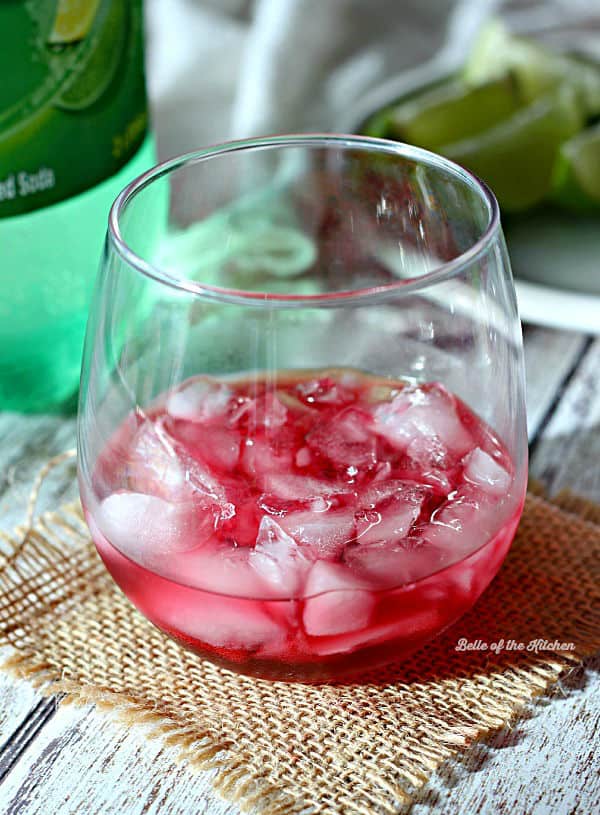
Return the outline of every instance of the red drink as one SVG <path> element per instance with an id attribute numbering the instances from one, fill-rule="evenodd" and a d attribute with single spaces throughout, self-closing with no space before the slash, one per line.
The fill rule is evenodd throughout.
<path id="1" fill-rule="evenodd" d="M 136 606 L 155 624 L 196 651 L 247 672 L 284 678 L 334 678 L 408 654 L 448 626 L 473 604 L 496 573 L 510 545 L 522 510 L 523 488 L 515 480 L 513 463 L 499 439 L 466 405 L 439 384 L 413 385 L 379 379 L 350 370 L 279 374 L 277 379 L 213 380 L 203 377 L 187 381 L 146 413 L 139 411 L 121 426 L 101 456 L 94 474 L 94 498 L 84 494 L 86 516 L 98 550 L 115 580 Z"/>

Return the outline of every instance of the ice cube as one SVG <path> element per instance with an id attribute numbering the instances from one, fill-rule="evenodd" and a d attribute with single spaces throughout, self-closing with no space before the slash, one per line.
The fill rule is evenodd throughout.
<path id="1" fill-rule="evenodd" d="M 268 597 L 289 598 L 296 596 L 300 591 L 307 571 L 311 563 L 293 538 L 285 532 L 275 520 L 267 516 L 263 516 L 260 525 L 255 548 L 249 552 L 250 564 L 264 582 Z"/>
<path id="2" fill-rule="evenodd" d="M 394 475 L 404 481 L 419 485 L 426 489 L 433 495 L 440 497 L 446 497 L 452 490 L 452 483 L 447 472 L 434 467 L 428 468 L 422 468 L 415 462 L 406 456 L 400 461 Z"/>
<path id="3" fill-rule="evenodd" d="M 234 513 L 234 508 L 229 498 L 228 492 L 232 491 L 235 485 L 233 481 L 225 476 L 219 476 L 215 473 L 203 462 L 179 451 L 179 456 L 184 467 L 186 485 L 195 502 L 207 505 L 218 504 L 221 519 L 226 519 L 232 517 Z"/>
<path id="4" fill-rule="evenodd" d="M 164 498 L 173 503 L 195 501 L 203 502 L 208 506 L 214 503 L 218 504 L 223 518 L 229 517 L 233 512 L 221 480 L 200 460 L 193 457 L 179 441 L 168 433 L 161 419 L 153 421 L 148 420 L 141 425 L 132 442 L 126 469 L 126 485 L 129 491 L 149 494 Z"/>
<path id="5" fill-rule="evenodd" d="M 410 389 L 404 389 L 390 401 L 377 404 L 373 411 L 373 425 L 377 433 L 385 438 L 395 446 L 400 446 L 403 450 L 410 441 L 411 415 L 405 416 L 413 406 Z"/>
<path id="6" fill-rule="evenodd" d="M 149 564 L 155 561 L 157 556 L 183 552 L 201 544 L 214 530 L 215 518 L 203 513 L 196 513 L 190 504 L 175 504 L 153 495 L 125 491 L 112 494 L 102 501 L 98 509 L 97 523 L 102 533 L 117 549 L 130 558 L 143 564 Z"/>
<path id="7" fill-rule="evenodd" d="M 386 507 L 378 511 L 372 510 L 357 513 L 356 520 L 356 538 L 362 544 L 367 544 L 379 541 L 392 542 L 400 540 L 406 536 L 419 513 L 419 508 L 393 499 Z"/>
<path id="8" fill-rule="evenodd" d="M 338 470 L 345 470 L 349 465 L 362 469 L 376 464 L 376 438 L 370 431 L 368 425 L 370 418 L 364 413 L 354 408 L 347 408 L 339 413 L 331 420 L 319 425 L 306 436 L 307 443 L 314 453 L 324 456 L 330 460 Z"/>
<path id="9" fill-rule="evenodd" d="M 513 537 L 516 524 L 516 519 L 506 525 L 502 526 L 485 546 L 481 547 L 459 563 L 455 564 L 448 572 L 446 578 L 459 594 L 463 595 L 470 603 L 483 592 L 502 564 Z"/>
<path id="10" fill-rule="evenodd" d="M 296 455 L 295 462 L 297 467 L 303 468 L 309 466 L 311 462 L 312 458 L 310 451 L 307 447 L 303 447 L 298 450 Z"/>
<path id="11" fill-rule="evenodd" d="M 394 542 L 406 536 L 419 515 L 427 492 L 424 488 L 396 479 L 385 481 L 375 482 L 358 496 L 359 511 L 356 516 L 356 538 L 362 545 L 379 541 Z"/>
<path id="12" fill-rule="evenodd" d="M 242 445 L 241 466 L 247 474 L 255 477 L 267 473 L 288 473 L 292 466 L 293 456 L 292 450 L 281 444 L 274 445 L 264 438 L 258 436 L 247 440 Z"/>
<path id="13" fill-rule="evenodd" d="M 444 577 L 446 584 L 460 595 L 464 595 L 469 600 L 475 593 L 474 589 L 477 581 L 477 570 L 466 565 L 471 560 L 468 557 L 464 562 L 455 564 Z"/>
<path id="14" fill-rule="evenodd" d="M 216 647 L 255 651 L 268 645 L 272 648 L 279 642 L 283 647 L 286 635 L 285 629 L 262 608 L 261 604 L 254 601 L 229 597 L 213 597 L 206 595 L 201 597 L 196 595 L 188 604 L 178 603 L 164 609 L 163 616 L 167 628 L 183 633 L 192 638 Z"/>
<path id="15" fill-rule="evenodd" d="M 347 507 L 342 509 L 317 512 L 311 510 L 290 512 L 279 520 L 281 527 L 301 545 L 309 547 L 316 556 L 326 559 L 333 559 L 337 557 L 345 544 L 354 538 L 354 507 Z"/>
<path id="16" fill-rule="evenodd" d="M 473 440 L 457 414 L 453 397 L 440 386 L 426 390 L 419 388 L 405 389 L 389 403 L 379 405 L 374 412 L 374 427 L 378 433 L 399 449 L 404 450 L 419 436 L 432 441 L 431 456 L 445 455 L 444 447 L 455 455 L 462 456 L 473 447 Z"/>
<path id="17" fill-rule="evenodd" d="M 383 481 L 387 480 L 390 476 L 392 471 L 392 467 L 390 461 L 382 461 L 377 464 L 373 478 L 373 482 Z"/>
<path id="18" fill-rule="evenodd" d="M 125 477 L 127 489 L 136 492 L 142 492 L 177 501 L 184 497 L 186 480 L 185 468 L 175 449 L 174 441 L 165 430 L 162 420 L 154 420 L 146 419 L 137 429 L 126 452 Z"/>
<path id="19" fill-rule="evenodd" d="M 241 440 L 239 433 L 231 429 L 205 425 L 198 423 L 177 421 L 170 424 L 169 429 L 173 438 L 182 444 L 194 459 L 203 461 L 211 467 L 221 471 L 229 472 L 237 466 L 239 457 Z"/>
<path id="20" fill-rule="evenodd" d="M 306 632 L 312 636 L 330 636 L 363 629 L 368 626 L 375 604 L 375 598 L 369 591 L 362 588 L 364 583 L 353 576 L 349 570 L 342 565 L 318 561 L 313 566 L 307 578 L 305 589 L 306 598 L 303 616 L 303 622 Z"/>
<path id="21" fill-rule="evenodd" d="M 436 468 L 445 469 L 453 465 L 449 460 L 448 449 L 438 437 L 433 436 L 417 435 L 408 445 L 406 452 L 409 457 L 421 468 Z"/>
<path id="22" fill-rule="evenodd" d="M 176 419 L 194 422 L 202 422 L 225 414 L 230 404 L 231 392 L 227 386 L 207 377 L 199 377 L 185 384 L 182 388 L 171 393 L 167 401 L 166 408 L 169 414 Z"/>
<path id="23" fill-rule="evenodd" d="M 316 413 L 315 409 L 308 405 L 291 392 L 287 390 L 278 389 L 275 393 L 279 401 L 294 413 L 297 415 L 301 414 L 305 416 Z"/>
<path id="24" fill-rule="evenodd" d="M 281 427 L 286 423 L 287 415 L 287 408 L 275 393 L 268 393 L 259 401 L 257 415 L 258 423 L 269 429 L 275 429 Z"/>
<path id="25" fill-rule="evenodd" d="M 355 575 L 369 581 L 372 586 L 379 589 L 396 587 L 415 582 L 443 567 L 444 553 L 429 543 L 416 544 L 408 540 L 406 543 L 377 542 L 349 547 L 344 554 L 344 560 Z"/>
<path id="26" fill-rule="evenodd" d="M 205 546 L 201 546 L 172 559 L 163 566 L 162 573 L 180 583 L 210 592 L 234 597 L 255 598 L 264 595 L 264 584 L 250 563 L 251 547 L 238 547 L 231 543 L 214 542 Z"/>
<path id="27" fill-rule="evenodd" d="M 507 471 L 489 455 L 480 448 L 476 448 L 464 458 L 464 476 L 466 480 L 476 485 L 484 491 L 492 495 L 501 496 L 507 494 L 511 481 L 511 477 Z"/>
<path id="28" fill-rule="evenodd" d="M 493 533 L 494 519 L 494 505 L 486 495 L 467 485 L 456 492 L 447 502 L 436 509 L 431 518 L 431 522 L 424 527 L 423 536 L 433 544 L 447 551 L 451 557 L 451 561 L 457 560 L 474 551 L 487 542 Z"/>
<path id="29" fill-rule="evenodd" d="M 291 473 L 286 474 L 272 473 L 265 476 L 262 481 L 262 487 L 266 495 L 274 496 L 284 501 L 296 501 L 301 502 L 324 496 L 329 496 L 350 490 L 346 487 L 333 482 Z"/>
<path id="30" fill-rule="evenodd" d="M 311 644 L 312 650 L 320 656 L 353 652 L 361 648 L 372 646 L 386 642 L 392 642 L 400 638 L 408 638 L 434 636 L 442 625 L 443 621 L 438 610 L 434 608 L 428 610 L 417 610 L 411 614 L 404 615 L 402 619 L 365 628 L 359 631 L 347 633 L 333 639 L 314 640 Z"/>
<path id="31" fill-rule="evenodd" d="M 243 423 L 250 415 L 254 415 L 255 400 L 245 396 L 237 396 L 231 406 L 228 417 L 228 425 L 232 427 Z"/>
<path id="32" fill-rule="evenodd" d="M 322 377 L 300 383 L 296 387 L 298 394 L 310 405 L 338 405 L 349 404 L 355 400 L 353 389 L 356 385 L 352 376 L 339 375 L 338 371 L 331 371 L 329 376 L 326 372 Z"/>
<path id="33" fill-rule="evenodd" d="M 383 480 L 373 480 L 370 485 L 361 491 L 358 496 L 358 503 L 361 508 L 376 508 L 383 502 L 396 498 L 404 500 L 407 503 L 420 507 L 428 492 L 426 488 L 418 484 L 398 478 Z"/>
<path id="34" fill-rule="evenodd" d="M 253 429 L 262 428 L 269 430 L 275 430 L 284 426 L 287 419 L 287 408 L 275 393 L 266 393 L 255 398 L 243 397 L 238 399 L 237 404 L 231 412 L 229 418 L 231 424 L 243 424 Z"/>
<path id="35" fill-rule="evenodd" d="M 215 466 L 227 471 L 233 470 L 236 466 L 239 458 L 240 446 L 240 440 L 239 435 L 223 429 L 216 428 L 212 428 L 210 434 L 207 434 L 204 441 L 204 456 L 206 461 L 213 466 Z"/>
<path id="36" fill-rule="evenodd" d="M 363 589 L 369 588 L 369 583 L 351 572 L 347 567 L 339 563 L 332 563 L 322 560 L 318 560 L 313 564 L 306 581 L 303 595 L 307 598 L 332 591 Z"/>

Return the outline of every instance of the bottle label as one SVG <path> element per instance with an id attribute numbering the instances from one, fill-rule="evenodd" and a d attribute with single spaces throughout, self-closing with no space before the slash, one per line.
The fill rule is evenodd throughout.
<path id="1" fill-rule="evenodd" d="M 143 141 L 147 126 L 147 111 L 144 76 L 142 0 L 1 0 L 0 5 L 0 28 L 2 43 L 0 50 L 0 217 L 20 214 L 49 205 L 86 190 L 113 174 L 132 157 Z"/>

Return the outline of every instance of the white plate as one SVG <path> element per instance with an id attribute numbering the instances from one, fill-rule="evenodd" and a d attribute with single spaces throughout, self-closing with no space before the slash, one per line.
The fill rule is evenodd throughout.
<path id="1" fill-rule="evenodd" d="M 516 279 L 515 283 L 520 314 L 522 321 L 562 329 L 575 330 L 590 333 L 600 334 L 600 296 L 575 292 Z"/>

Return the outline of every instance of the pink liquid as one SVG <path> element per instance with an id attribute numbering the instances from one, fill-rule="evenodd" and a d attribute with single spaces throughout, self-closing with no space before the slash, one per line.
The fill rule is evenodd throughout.
<path id="1" fill-rule="evenodd" d="M 335 678 L 405 656 L 447 627 L 473 604 L 497 572 L 512 541 L 522 508 L 522 488 L 516 488 L 512 461 L 498 438 L 468 407 L 437 383 L 414 386 L 341 370 L 298 375 L 279 374 L 277 380 L 253 379 L 220 382 L 203 377 L 187 381 L 149 412 L 129 417 L 102 453 L 94 473 L 93 496 L 84 496 L 86 515 L 97 549 L 120 588 L 152 622 L 192 649 L 244 672 L 287 678 Z"/>

